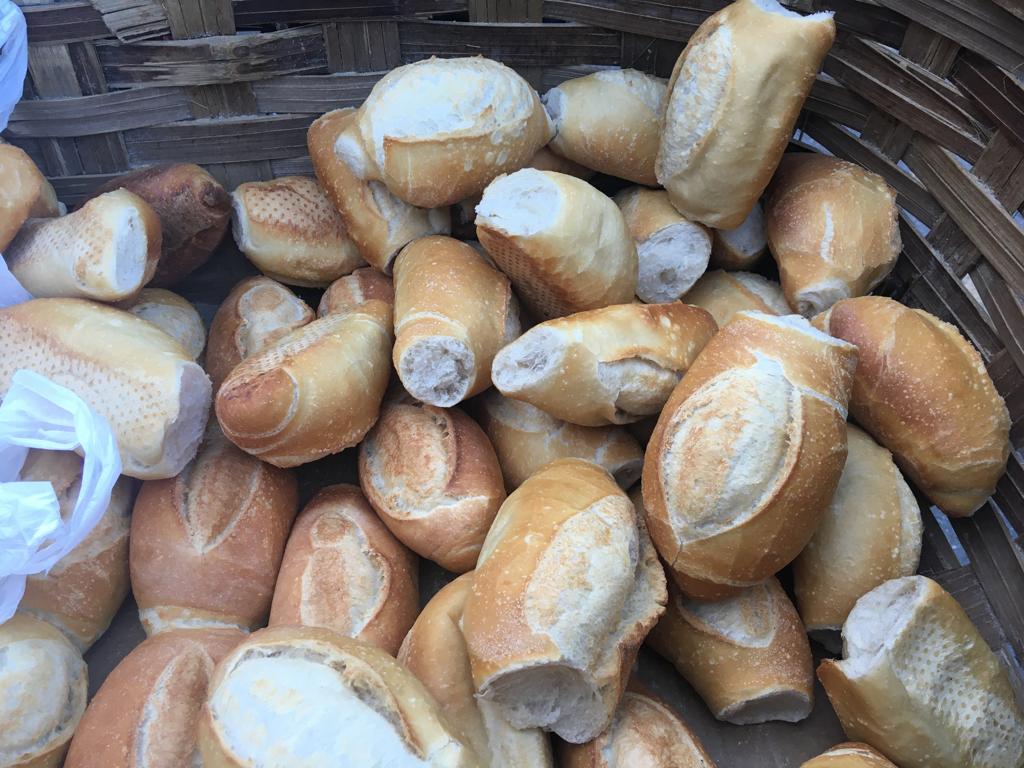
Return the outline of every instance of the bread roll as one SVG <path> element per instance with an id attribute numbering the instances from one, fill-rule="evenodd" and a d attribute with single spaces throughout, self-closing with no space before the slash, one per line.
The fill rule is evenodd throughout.
<path id="1" fill-rule="evenodd" d="M 432 234 L 441 234 L 450 232 L 450 216 L 447 208 L 424 209 L 415 207 L 397 197 L 380 181 L 361 179 L 337 149 L 339 139 L 347 127 L 355 121 L 357 114 L 352 108 L 329 112 L 314 121 L 308 132 L 308 146 L 314 169 L 323 189 L 341 215 L 349 236 L 357 247 L 362 258 L 373 267 L 390 275 L 392 262 L 400 249 L 416 238 Z"/>
<path id="2" fill-rule="evenodd" d="M 831 11 L 802 16 L 781 6 L 776 0 L 737 0 L 704 21 L 676 62 L 669 84 L 664 126 L 656 162 L 656 177 L 683 216 L 716 228 L 739 228 L 765 189 L 789 142 L 797 117 L 836 34 Z"/>
<path id="3" fill-rule="evenodd" d="M 881 754 L 866 744 L 858 743 L 842 743 L 830 749 L 824 753 L 802 764 L 799 768 L 898 768 Z"/>
<path id="4" fill-rule="evenodd" d="M 1015 768 L 1024 762 L 1024 716 L 1017 704 L 1007 674 L 956 600 L 937 584 L 924 576 L 911 576 L 886 582 L 860 599 L 843 626 L 844 661 L 824 660 L 817 671 L 848 738 L 869 743 L 902 768 L 960 768 L 964 766 Z"/>
<path id="5" fill-rule="evenodd" d="M 235 628 L 250 630 L 265 624 L 289 529 L 298 509 L 297 480 L 292 474 L 260 462 L 233 446 L 213 427 L 197 457 L 177 478 L 142 484 L 132 515 L 130 560 L 132 587 L 144 628 L 149 636 L 171 629 L 200 628 Z"/>
<path id="6" fill-rule="evenodd" d="M 132 314 L 152 323 L 179 342 L 193 360 L 197 360 L 202 353 L 206 342 L 206 333 L 202 318 L 193 305 L 179 295 L 164 289 L 144 288 L 135 299 L 122 307 Z"/>
<path id="7" fill-rule="evenodd" d="M 691 598 L 719 600 L 765 579 L 793 560 L 810 540 L 836 489 L 846 458 L 846 408 L 857 359 L 856 347 L 823 334 L 797 315 L 778 317 L 751 312 L 740 314 L 713 338 L 690 368 L 666 404 L 647 448 L 642 480 L 646 519 L 653 541 L 679 587 Z"/>
<path id="8" fill-rule="evenodd" d="M 435 236 L 418 239 L 402 250 L 394 265 L 395 317 L 396 338 L 392 359 L 404 388 L 416 399 L 440 407 L 451 407 L 491 386 L 491 363 L 498 350 L 520 334 L 521 330 L 517 303 L 507 278 L 470 246 L 448 237 Z"/>
<path id="9" fill-rule="evenodd" d="M 268 181 L 242 183 L 232 192 L 232 231 L 239 248 L 265 275 L 288 284 L 311 287 L 322 287 L 362 266 L 364 262 L 352 240 L 348 236 L 342 218 L 316 180 L 301 176 L 287 176 Z"/>
<path id="10" fill-rule="evenodd" d="M 291 332 L 306 325 L 315 318 L 311 308 L 288 288 L 264 276 L 245 278 L 235 286 L 217 310 L 210 327 L 205 364 L 216 391 L 231 371 L 243 360 L 262 351 Z"/>
<path id="11" fill-rule="evenodd" d="M 656 186 L 655 165 L 666 95 L 666 80 L 632 69 L 607 69 L 566 81 L 548 91 L 543 98 L 545 108 L 554 126 L 555 134 L 549 146 L 555 152 L 582 165 L 603 173 L 648 186 Z"/>
<path id="12" fill-rule="evenodd" d="M 19 609 L 51 623 L 63 632 L 83 654 L 108 627 L 128 592 L 129 581 L 128 552 L 129 514 L 135 490 L 133 481 L 121 476 L 113 486 L 108 507 L 95 526 L 79 544 L 53 566 L 48 573 L 39 573 L 28 576 Z M 58 499 L 61 516 L 66 520 L 70 517 L 81 488 L 83 460 L 73 452 L 31 450 L 20 473 L 20 481 L 50 482 Z"/>
<path id="13" fill-rule="evenodd" d="M 583 180 L 556 172 L 525 169 L 497 179 L 487 187 L 477 210 L 477 233 L 480 242 L 501 269 L 509 276 L 519 296 L 528 307 L 544 319 L 631 301 L 636 290 L 637 272 L 636 249 L 621 213 L 613 201 Z"/>
<path id="14" fill-rule="evenodd" d="M 314 320 L 240 363 L 225 380 L 216 397 L 216 415 L 227 437 L 244 450 L 276 466 L 293 467 L 356 445 L 375 422 L 389 378 L 392 337 L 392 309 L 382 301 L 370 300 L 351 312 Z"/>
<path id="15" fill-rule="evenodd" d="M 816 326 L 859 347 L 860 360 L 850 402 L 851 416 L 893 454 L 901 470 L 941 509 L 951 516 L 969 516 L 984 504 L 1003 473 L 1009 453 L 1009 415 L 1003 399 L 996 390 L 976 350 L 955 327 L 922 310 L 909 308 L 889 298 L 871 296 L 841 301 L 815 320 Z"/>
<path id="16" fill-rule="evenodd" d="M 89 705 L 73 738 L 64 768 L 141 768 L 201 765 L 197 742 L 197 726 L 215 664 L 246 637 L 240 630 L 182 630 L 167 632 L 146 640 L 122 659 L 109 675 Z"/>
<path id="17" fill-rule="evenodd" d="M 507 489 L 512 492 L 532 474 L 555 459 L 578 458 L 598 465 L 610 473 L 623 490 L 631 487 L 640 477 L 644 453 L 639 444 L 625 429 L 616 426 L 584 427 L 557 419 L 530 404 L 505 397 L 495 390 L 489 390 L 476 401 L 476 416 L 495 449 Z"/>
<path id="18" fill-rule="evenodd" d="M 554 768 L 550 738 L 540 729 L 517 730 L 509 724 L 491 702 L 477 699 L 470 669 L 469 653 L 461 629 L 462 616 L 472 585 L 473 573 L 466 573 L 443 587 L 426 605 L 402 644 L 398 657 L 432 694 L 449 720 L 460 732 L 465 743 L 469 744 L 490 768 Z"/>
<path id="19" fill-rule="evenodd" d="M 10 144 L 0 144 L 0 177 L 6 180 L 0 192 L 0 252 L 4 251 L 27 219 L 53 217 L 62 214 L 53 189 L 32 160 L 22 149 Z"/>
<path id="20" fill-rule="evenodd" d="M 350 485 L 333 485 L 322 489 L 306 506 L 296 521 L 288 540 L 274 593 L 269 626 L 309 626 L 324 627 L 379 647 L 394 655 L 416 618 L 418 610 L 418 559 L 385 528 L 358 487 Z"/>
<path id="21" fill-rule="evenodd" d="M 86 707 L 87 669 L 81 655 L 59 631 L 48 623 L 23 614 L 17 614 L 0 626 L 0 724 L 0 765 L 16 768 L 58 768 L 62 765 L 68 744 Z"/>
<path id="22" fill-rule="evenodd" d="M 768 246 L 763 211 L 760 202 L 755 203 L 749 214 L 738 227 L 730 229 L 713 229 L 713 242 L 710 262 L 711 266 L 718 269 L 735 270 L 749 269 L 764 255 Z"/>
<path id="23" fill-rule="evenodd" d="M 333 282 L 323 294 L 317 310 L 318 317 L 350 311 L 373 298 L 394 306 L 394 290 L 391 278 L 371 267 L 363 267 Z"/>
<path id="24" fill-rule="evenodd" d="M 171 287 L 208 261 L 227 231 L 231 207 L 228 193 L 207 171 L 195 164 L 173 164 L 148 167 L 111 179 L 93 194 L 100 194 L 123 188 L 139 196 L 149 204 L 160 219 L 162 232 L 161 256 L 155 273 L 149 285 L 153 287 Z"/>
<path id="25" fill-rule="evenodd" d="M 477 768 L 483 765 L 468 746 L 462 743 L 431 696 L 409 671 L 380 649 L 321 628 L 276 627 L 257 632 L 234 649 L 217 666 L 200 720 L 199 741 L 204 766 L 211 768 L 240 768 L 245 765 L 266 768 L 298 768 L 302 766 L 348 765 L 369 768 Z"/>
<path id="26" fill-rule="evenodd" d="M 621 192 L 614 198 L 623 213 L 630 234 L 636 242 L 638 259 L 637 296 L 646 303 L 661 303 L 674 301 L 690 289 L 707 268 L 712 246 L 711 234 L 704 226 L 690 222 L 680 215 L 670 203 L 666 191 L 632 187 Z"/>
<path id="27" fill-rule="evenodd" d="M 485 537 L 505 497 L 500 467 L 492 446 L 479 426 L 459 409 L 444 409 L 409 401 L 385 403 L 379 420 L 359 448 L 359 481 L 369 501 L 384 523 L 410 549 L 451 571 L 460 573 L 473 569 Z"/>
<path id="28" fill-rule="evenodd" d="M 892 455 L 854 425 L 848 425 L 847 440 L 848 452 L 845 466 L 834 496 L 814 536 L 793 564 L 794 589 L 802 620 L 811 634 L 839 630 L 857 599 L 885 581 L 915 573 L 919 562 L 922 539 L 921 513 L 915 497 L 892 460 Z"/>
<path id="29" fill-rule="evenodd" d="M 32 219 L 25 223 L 4 254 L 11 272 L 34 297 L 88 298 L 105 301 L 119 301 L 133 296 L 152 278 L 160 255 L 161 237 L 160 222 L 154 211 L 139 197 L 124 190 L 117 190 L 90 200 L 74 213 L 56 218 Z"/>
<path id="30" fill-rule="evenodd" d="M 767 235 L 788 303 L 800 314 L 812 316 L 830 307 L 838 300 L 867 294 L 887 276 L 894 266 L 902 247 L 895 193 L 880 176 L 852 163 L 814 153 L 790 153 L 783 158 L 769 188 L 765 213 Z"/>
<path id="31" fill-rule="evenodd" d="M 627 423 L 659 412 L 681 376 L 716 332 L 716 325 L 708 313 L 698 308 L 675 302 L 661 305 L 623 304 L 576 314 L 539 324 L 502 349 L 494 359 L 492 374 L 495 387 L 506 396 L 528 402 L 557 418 L 585 426 Z"/>
<path id="32" fill-rule="evenodd" d="M 810 715 L 813 704 L 813 670 L 810 646 L 798 613 L 775 578 L 771 577 L 761 583 L 744 589 L 733 596 L 712 603 L 687 599 L 673 586 L 670 590 L 667 610 L 648 638 L 649 645 L 671 662 L 703 699 L 716 719 L 740 725 L 774 721 L 797 722 Z"/>
<path id="33" fill-rule="evenodd" d="M 666 594 L 662 568 L 631 502 L 603 469 L 582 460 L 564 459 L 551 463 L 530 477 L 503 505 L 483 545 L 462 622 L 479 699 L 491 703 L 516 728 L 540 727 L 554 732 L 567 742 L 582 743 L 597 737 L 611 722 L 639 645 L 664 609 Z"/>
<path id="34" fill-rule="evenodd" d="M 118 444 L 125 475 L 143 479 L 174 477 L 195 454 L 206 424 L 211 399 L 210 380 L 179 344 L 155 326 L 124 311 L 77 299 L 37 299 L 0 310 L 0 396 L 9 389 L 15 371 L 28 368 L 75 392 L 110 425 Z"/>
<path id="35" fill-rule="evenodd" d="M 627 690 L 608 729 L 592 741 L 581 745 L 559 743 L 559 768 L 700 768 L 714 768 L 714 763 L 699 741 L 679 715 L 662 701 L 635 690 Z"/>
<path id="36" fill-rule="evenodd" d="M 484 58 L 431 58 L 393 69 L 377 83 L 337 142 L 334 149 L 359 179 L 383 182 L 395 196 L 413 205 L 429 209 L 450 205 L 483 190 L 497 176 L 519 169 L 552 137 L 553 129 L 536 93 L 518 73 L 495 61 Z"/>
<path id="37" fill-rule="evenodd" d="M 686 303 L 703 308 L 711 314 L 720 328 L 729 323 L 738 312 L 753 311 L 776 315 L 790 314 L 790 310 L 779 285 L 759 275 L 746 272 L 725 272 L 717 270 L 705 273 L 682 299 Z"/>

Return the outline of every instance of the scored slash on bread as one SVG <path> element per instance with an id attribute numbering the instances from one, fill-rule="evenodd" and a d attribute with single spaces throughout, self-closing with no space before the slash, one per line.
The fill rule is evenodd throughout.
<path id="1" fill-rule="evenodd" d="M 202 318 L 194 306 L 182 297 L 168 290 L 156 288 L 143 288 L 135 299 L 120 306 L 132 314 L 152 323 L 179 342 L 193 360 L 198 360 L 202 353 L 206 342 L 206 333 Z"/>
<path id="2" fill-rule="evenodd" d="M 746 272 L 728 272 L 714 270 L 705 273 L 682 298 L 684 302 L 704 309 L 712 315 L 720 329 L 730 322 L 739 312 L 752 311 L 773 315 L 785 315 L 791 312 L 779 285 L 757 274 Z"/>

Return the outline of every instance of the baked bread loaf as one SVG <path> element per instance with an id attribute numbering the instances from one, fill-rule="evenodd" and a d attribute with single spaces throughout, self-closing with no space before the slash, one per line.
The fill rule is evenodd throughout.
<path id="1" fill-rule="evenodd" d="M 162 234 L 161 254 L 155 274 L 149 283 L 150 287 L 172 287 L 193 271 L 206 263 L 223 238 L 228 228 L 231 207 L 229 194 L 206 170 L 196 164 L 176 164 L 147 167 L 112 179 L 94 191 L 93 196 L 123 188 L 137 195 L 150 205 L 160 219 Z"/>
<path id="2" fill-rule="evenodd" d="M 774 721 L 797 722 L 810 715 L 813 704 L 813 662 L 809 643 L 797 611 L 775 578 L 770 578 L 720 601 L 704 602 L 685 598 L 674 586 L 670 587 L 667 611 L 648 637 L 648 644 L 673 664 L 677 670 L 694 688 L 717 719 L 739 725 L 746 725 Z"/>
<path id="3" fill-rule="evenodd" d="M 824 660 L 817 673 L 849 739 L 870 743 L 901 768 L 960 768 L 971 765 L 992 768 L 1014 768 L 1024 763 L 1024 719 L 1004 669 L 955 599 L 937 584 L 924 576 L 911 576 L 886 582 L 860 599 L 843 626 L 844 661 Z"/>
<path id="4" fill-rule="evenodd" d="M 356 445 L 375 422 L 389 378 L 392 340 L 392 308 L 382 301 L 370 300 L 351 312 L 319 318 L 296 330 L 235 367 L 220 387 L 216 399 L 216 415 L 227 437 L 244 450 L 278 467 L 298 466 Z"/>
<path id="5" fill-rule="evenodd" d="M 348 236 L 341 216 L 315 179 L 301 176 L 289 176 L 266 181 L 242 183 L 232 193 L 232 231 L 239 249 L 267 276 L 287 284 L 311 287 L 323 287 L 340 277 L 350 273 L 364 263 L 355 244 Z"/>
<path id="6" fill-rule="evenodd" d="M 921 511 L 915 498 L 893 461 L 892 455 L 857 427 L 848 424 L 846 463 L 836 491 L 820 524 L 809 543 L 793 563 L 794 590 L 801 617 L 809 633 L 831 648 L 836 644 L 825 642 L 833 632 L 840 630 L 850 611 L 859 598 L 885 581 L 914 574 L 918 568 L 922 539 Z"/>
<path id="7" fill-rule="evenodd" d="M 510 495 L 498 514 L 481 551 L 462 622 L 479 701 L 489 702 L 516 728 L 541 727 L 572 743 L 583 743 L 596 737 L 610 725 L 640 644 L 664 609 L 666 597 L 664 573 L 630 500 L 601 467 L 576 459 L 562 459 L 542 468 Z"/>
<path id="8" fill-rule="evenodd" d="M 215 664 L 244 639 L 246 634 L 237 630 L 193 630 L 169 631 L 145 640 L 118 663 L 89 704 L 73 738 L 64 768 L 141 768 L 201 765 L 197 742 L 197 726 Z"/>
<path id="9" fill-rule="evenodd" d="M 59 768 L 62 764 L 71 738 L 86 707 L 87 685 L 87 669 L 81 655 L 59 631 L 48 623 L 23 614 L 17 614 L 0 626 L 0 721 L 0 765 L 16 768 Z"/>
<path id="10" fill-rule="evenodd" d="M 25 221 L 31 218 L 46 218 L 58 216 L 64 212 L 52 187 L 29 156 L 21 149 L 11 144 L 0 144 L 0 177 L 6 180 L 0 192 L 0 252 L 4 252 Z"/>
<path id="11" fill-rule="evenodd" d="M 218 309 L 211 323 L 205 359 L 205 365 L 216 391 L 227 376 L 242 360 L 258 353 L 298 328 L 305 326 L 315 318 L 311 308 L 288 288 L 264 276 L 245 278 L 233 288 Z"/>
<path id="12" fill-rule="evenodd" d="M 481 191 L 497 176 L 522 168 L 535 152 L 552 138 L 553 130 L 536 92 L 517 72 L 489 58 L 431 58 L 395 68 L 377 82 L 352 122 L 337 139 L 334 149 L 358 179 L 382 182 L 398 198 L 423 209 L 448 206 Z"/>
<path id="13" fill-rule="evenodd" d="M 395 320 L 396 339 L 392 359 L 404 387 L 415 399 L 440 407 L 451 407 L 491 386 L 491 364 L 498 350 L 518 336 L 521 330 L 517 303 L 508 279 L 470 246 L 448 237 L 434 236 L 418 239 L 402 250 L 394 264 Z"/>
<path id="14" fill-rule="evenodd" d="M 161 241 L 160 221 L 153 210 L 139 197 L 124 190 L 117 190 L 92 199 L 74 213 L 55 218 L 31 219 L 26 221 L 4 253 L 10 271 L 34 297 L 88 298 L 105 301 L 120 301 L 135 295 L 153 276 L 160 255 Z"/>
<path id="15" fill-rule="evenodd" d="M 764 254 L 768 247 L 763 210 L 760 202 L 756 202 L 750 212 L 739 226 L 731 229 L 713 229 L 713 241 L 710 265 L 715 269 L 738 270 L 750 269 Z"/>
<path id="16" fill-rule="evenodd" d="M 168 290 L 155 288 L 143 288 L 135 298 L 121 307 L 134 315 L 152 323 L 179 342 L 193 360 L 198 360 L 203 351 L 206 341 L 206 332 L 201 316 L 192 304 L 179 295 Z"/>
<path id="17" fill-rule="evenodd" d="M 499 461 L 507 490 L 511 492 L 535 472 L 556 459 L 577 458 L 599 465 L 612 475 L 621 488 L 628 489 L 640 478 L 644 454 L 637 441 L 624 429 L 618 426 L 584 427 L 557 419 L 528 403 L 508 398 L 493 389 L 487 391 L 474 402 L 474 413 L 492 444 Z"/>
<path id="18" fill-rule="evenodd" d="M 632 301 L 636 289 L 637 273 L 636 249 L 621 212 L 611 199 L 583 180 L 556 172 L 525 169 L 497 179 L 487 187 L 477 208 L 477 238 L 502 271 L 508 275 L 522 301 L 543 320 L 585 310 Z"/>
<path id="19" fill-rule="evenodd" d="M 611 306 L 540 323 L 503 348 L 495 357 L 491 374 L 495 387 L 506 396 L 531 403 L 556 418 L 585 426 L 623 424 L 660 412 L 682 375 L 717 331 L 715 322 L 706 311 L 677 302 L 656 305 L 626 304 Z"/>
<path id="20" fill-rule="evenodd" d="M 690 222 L 680 215 L 671 204 L 665 191 L 633 187 L 622 191 L 614 198 L 623 213 L 630 234 L 636 243 L 638 260 L 637 296 L 646 303 L 662 303 L 676 300 L 690 289 L 707 268 L 712 248 L 711 232 L 702 225 Z"/>
<path id="21" fill-rule="evenodd" d="M 349 311 L 372 299 L 379 300 L 394 306 L 394 290 L 391 278 L 371 267 L 363 267 L 333 282 L 323 294 L 317 310 L 318 317 Z"/>
<path id="22" fill-rule="evenodd" d="M 719 328 L 724 327 L 738 312 L 753 311 L 776 315 L 788 315 L 790 311 L 779 285 L 757 274 L 745 272 L 727 272 L 715 270 L 704 274 L 682 299 L 686 303 L 705 309 L 713 316 Z"/>
<path id="23" fill-rule="evenodd" d="M 261 462 L 232 446 L 213 425 L 196 459 L 176 478 L 144 483 L 137 497 L 132 517 L 130 559 L 132 588 L 144 629 L 150 636 L 171 629 L 204 628 L 236 628 L 249 631 L 265 624 L 289 529 L 298 510 L 297 480 L 292 474 Z"/>
<path id="24" fill-rule="evenodd" d="M 401 248 L 416 238 L 433 234 L 444 234 L 450 232 L 450 216 L 447 208 L 424 209 L 416 207 L 398 198 L 382 182 L 362 179 L 338 150 L 338 142 L 347 127 L 354 123 L 358 114 L 352 108 L 329 112 L 314 121 L 308 132 L 307 141 L 314 170 L 325 192 L 341 215 L 349 236 L 366 262 L 382 272 L 390 274 L 392 262 Z"/>
<path id="25" fill-rule="evenodd" d="M 472 585 L 473 573 L 465 573 L 439 590 L 423 609 L 401 646 L 398 658 L 424 685 L 437 701 L 447 718 L 459 731 L 464 742 L 472 746 L 484 765 L 494 768 L 555 768 L 549 736 L 539 729 L 517 730 L 509 724 L 491 702 L 477 699 L 470 669 L 469 653 L 461 629 L 462 616 Z"/>
<path id="26" fill-rule="evenodd" d="M 398 768 L 477 768 L 482 765 L 469 746 L 462 743 L 430 694 L 410 672 L 380 649 L 322 628 L 275 627 L 257 632 L 239 645 L 217 665 L 199 724 L 199 741 L 204 766 L 234 768 L 257 765 L 266 768 L 338 765 Z"/>
<path id="27" fill-rule="evenodd" d="M 780 273 L 781 282 L 789 305 L 797 312 L 809 317 L 825 310 L 838 300 L 867 294 L 887 276 L 894 266 L 902 248 L 895 192 L 882 177 L 855 164 L 815 153 L 790 153 L 783 158 L 769 188 L 765 212 L 767 238 Z"/>
<path id="28" fill-rule="evenodd" d="M 209 411 L 211 391 L 209 378 L 176 341 L 150 323 L 121 310 L 78 299 L 37 299 L 0 310 L 0 396 L 9 389 L 15 371 L 28 368 L 73 391 L 110 424 L 119 448 L 124 474 L 141 479 L 172 478 L 192 459 L 201 441 Z"/>
<path id="29" fill-rule="evenodd" d="M 632 69 L 606 69 L 581 77 L 568 80 L 549 90 L 541 99 L 556 131 L 549 147 L 555 152 L 577 163 L 600 172 L 648 186 L 656 186 L 655 166 L 666 96 L 666 80 Z"/>
<path id="30" fill-rule="evenodd" d="M 83 653 L 105 632 L 127 594 L 129 585 L 128 551 L 129 515 L 135 490 L 133 481 L 121 476 L 113 486 L 108 507 L 96 525 L 80 543 L 47 572 L 27 576 L 24 595 L 18 607 L 20 611 L 31 614 L 54 625 Z M 30 450 L 19 476 L 21 481 L 50 482 L 57 497 L 62 518 L 70 517 L 81 488 L 83 460 L 73 452 Z"/>
<path id="31" fill-rule="evenodd" d="M 799 768 L 898 768 L 878 752 L 866 744 L 849 742 L 837 745 L 824 753 L 803 763 Z"/>
<path id="32" fill-rule="evenodd" d="M 351 485 L 334 485 L 321 489 L 299 515 L 288 539 L 273 595 L 269 625 L 324 627 L 379 647 L 394 655 L 416 618 L 418 610 L 418 560 L 381 522 L 359 489 Z"/>
<path id="33" fill-rule="evenodd" d="M 669 82 L 664 126 L 656 162 L 656 176 L 683 217 L 717 228 L 740 227 L 768 184 L 793 133 L 797 117 L 836 34 L 831 12 L 802 16 L 781 6 L 776 0 L 737 0 L 705 20 L 693 35 L 677 61 Z"/>
<path id="34" fill-rule="evenodd" d="M 413 551 L 451 571 L 459 573 L 473 569 L 483 541 L 505 497 L 500 466 L 492 446 L 479 426 L 458 408 L 445 409 L 400 399 L 384 405 L 377 423 L 359 447 L 359 479 L 367 499 L 394 535 Z"/>
<path id="35" fill-rule="evenodd" d="M 764 580 L 793 560 L 807 544 L 821 520 L 837 486 L 846 458 L 846 408 L 857 360 L 856 347 L 821 333 L 797 315 L 778 317 L 748 311 L 737 316 L 711 339 L 667 401 L 646 451 L 642 480 L 647 524 L 658 551 L 681 590 L 695 599 L 718 600 Z"/>
<path id="36" fill-rule="evenodd" d="M 968 516 L 982 506 L 1003 474 L 1009 453 L 1009 415 L 1004 401 L 995 388 L 976 349 L 953 326 L 920 309 L 912 309 L 888 298 L 870 296 L 841 301 L 814 321 L 816 326 L 859 347 L 860 359 L 850 401 L 850 411 L 855 421 L 891 452 L 902 471 L 942 510 L 951 516 Z"/>

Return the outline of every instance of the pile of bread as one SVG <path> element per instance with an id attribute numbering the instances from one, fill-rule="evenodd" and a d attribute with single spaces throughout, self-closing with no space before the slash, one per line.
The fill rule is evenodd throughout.
<path id="1" fill-rule="evenodd" d="M 827 156 L 785 152 L 799 111 L 836 31 L 829 13 L 800 17 L 770 0 L 739 0 L 711 17 L 692 38 L 668 82 L 631 70 L 602 70 L 538 94 L 512 70 L 484 58 L 421 61 L 389 72 L 359 109 L 328 112 L 309 128 L 309 148 L 316 175 L 242 184 L 230 194 L 197 165 L 145 169 L 109 182 L 76 211 L 62 216 L 53 191 L 23 151 L 0 145 L 0 251 L 33 300 L 0 310 L 0 393 L 27 367 L 76 392 L 113 427 L 125 471 L 97 528 L 52 572 L 31 577 L 18 615 L 0 627 L 0 766 L 104 767 L 521 766 L 713 766 L 712 760 L 676 712 L 629 680 L 639 647 L 646 641 L 694 686 L 715 717 L 736 724 L 803 720 L 813 706 L 811 635 L 843 653 L 816 671 L 850 740 L 804 765 L 1019 768 L 1024 762 L 1024 720 L 1002 667 L 954 598 L 918 570 L 922 511 L 904 476 L 947 515 L 972 515 L 991 494 L 1008 458 L 1009 415 L 974 348 L 947 322 L 869 292 L 891 271 L 901 246 L 894 193 L 877 174 Z M 235 285 L 208 328 L 172 287 L 209 259 L 230 223 L 236 244 L 263 274 Z M 148 638 L 119 663 L 87 708 L 84 652 L 106 629 L 131 585 Z M 361 486 L 330 483 L 302 506 L 294 467 L 353 448 Z M 34 451 L 21 477 L 51 482 L 68 512 L 81 482 L 81 458 Z M 419 557 L 459 575 L 420 609 Z M 611 199 L 586 180 L 596 172 L 634 183 Z M 770 251 L 782 286 L 747 270 Z M 315 310 L 287 286 L 325 289 Z M 790 565 L 795 604 L 775 576 Z"/>

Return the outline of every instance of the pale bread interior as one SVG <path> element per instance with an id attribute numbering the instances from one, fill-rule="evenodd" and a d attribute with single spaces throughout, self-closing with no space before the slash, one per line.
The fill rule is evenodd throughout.
<path id="1" fill-rule="evenodd" d="M 555 330 L 541 326 L 534 328 L 498 352 L 492 364 L 492 380 L 496 388 L 504 394 L 513 396 L 536 386 L 549 377 L 557 376 L 564 360 L 565 350 L 561 335 Z"/>
<path id="2" fill-rule="evenodd" d="M 614 396 L 615 413 L 612 420 L 616 423 L 630 422 L 659 412 L 681 376 L 678 372 L 666 369 L 651 360 L 636 357 L 598 364 L 598 375 L 608 392 Z"/>
<path id="3" fill-rule="evenodd" d="M 530 168 L 526 168 L 511 174 L 499 177 L 486 188 L 482 198 L 476 209 L 476 224 L 502 232 L 509 236 L 525 237 L 544 232 L 550 229 L 558 218 L 563 203 L 561 193 L 556 183 L 543 172 Z"/>
<path id="4" fill-rule="evenodd" d="M 842 663 L 843 673 L 851 679 L 868 673 L 880 661 L 885 651 L 898 637 L 915 617 L 916 605 L 924 599 L 925 582 L 919 578 L 910 577 L 887 581 L 859 599 L 847 619 L 843 629 L 843 646 L 845 659 Z"/>
<path id="5" fill-rule="evenodd" d="M 148 241 L 146 231 L 138 209 L 133 206 L 124 206 L 119 209 L 113 228 L 114 232 L 113 245 L 114 250 L 112 262 L 105 259 L 104 263 L 113 267 L 113 271 L 108 277 L 113 288 L 119 294 L 126 295 L 138 289 L 141 285 L 145 274 L 148 255 Z"/>
<path id="6" fill-rule="evenodd" d="M 703 227 L 689 222 L 680 222 L 659 230 L 637 246 L 638 264 L 639 270 L 637 288 L 637 296 L 646 303 L 666 303 L 676 300 L 692 287 L 707 268 L 711 252 L 711 241 Z"/>
<path id="7" fill-rule="evenodd" d="M 178 410 L 174 419 L 167 425 L 160 465 L 166 467 L 182 467 L 195 456 L 204 433 L 209 413 L 212 386 L 209 378 L 200 366 L 194 363 L 188 363 L 181 366 L 179 375 L 178 398 Z M 127 463 L 132 464 L 130 458 Z"/>
<path id="8" fill-rule="evenodd" d="M 790 689 L 783 689 L 765 693 L 759 696 L 726 708 L 716 715 L 720 719 L 738 725 L 760 724 L 769 721 L 798 722 L 808 717 L 812 708 L 810 698 L 804 693 Z"/>
<path id="9" fill-rule="evenodd" d="M 783 6 L 776 0 L 751 0 L 755 6 L 766 12 L 777 14 L 781 16 L 808 21 L 816 21 L 825 18 L 832 18 L 833 12 L 821 12 L 810 14 L 805 16 L 788 9 Z"/>
<path id="10" fill-rule="evenodd" d="M 241 319 L 235 337 L 238 350 L 243 359 L 262 351 L 271 344 L 312 319 L 306 304 L 285 287 L 273 282 L 261 281 L 240 295 L 237 304 L 237 314 Z"/>
<path id="11" fill-rule="evenodd" d="M 812 317 L 827 309 L 842 299 L 850 298 L 850 286 L 844 281 L 838 278 L 831 277 L 806 286 L 793 293 L 794 308 L 799 314 L 805 317 Z"/>
<path id="12" fill-rule="evenodd" d="M 475 378 L 475 358 L 472 350 L 464 341 L 448 336 L 430 336 L 418 338 L 405 347 L 398 362 L 398 371 L 403 385 L 414 398 L 423 402 L 440 407 L 453 406 L 465 399 Z"/>
<path id="13" fill-rule="evenodd" d="M 751 257 L 762 252 L 767 246 L 767 241 L 762 207 L 760 203 L 756 203 L 751 211 L 738 228 L 717 230 L 718 237 L 730 250 L 744 257 Z"/>

